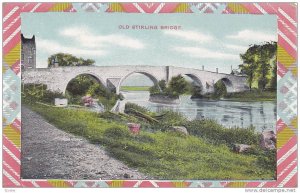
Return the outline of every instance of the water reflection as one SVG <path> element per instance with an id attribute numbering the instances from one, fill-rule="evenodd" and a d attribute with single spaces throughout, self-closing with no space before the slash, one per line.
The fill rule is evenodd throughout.
<path id="1" fill-rule="evenodd" d="M 227 127 L 232 127 L 236 126 L 241 127 L 250 127 L 252 124 L 256 129 L 257 131 L 270 130 L 275 131 L 276 126 L 276 103 L 267 101 L 261 102 L 245 102 L 223 101 L 213 101 L 203 100 L 199 99 L 195 100 L 190 99 L 190 96 L 181 96 L 181 103 L 178 105 L 172 105 L 153 103 L 149 102 L 149 92 L 141 91 L 132 91 L 130 92 L 122 92 L 125 98 L 124 103 L 128 102 L 132 102 L 142 106 L 146 107 L 150 110 L 156 112 L 160 112 L 166 109 L 170 109 L 174 111 L 179 112 L 185 115 L 189 120 L 196 119 L 201 119 L 206 118 L 213 119 L 217 121 L 221 124 Z"/>

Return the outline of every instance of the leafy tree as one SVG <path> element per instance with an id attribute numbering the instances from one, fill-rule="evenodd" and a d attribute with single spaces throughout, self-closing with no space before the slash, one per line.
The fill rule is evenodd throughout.
<path id="1" fill-rule="evenodd" d="M 276 63 L 277 59 L 276 58 L 273 62 L 272 73 L 272 77 L 270 81 L 270 87 L 272 90 L 276 90 L 277 88 L 277 67 Z"/>
<path id="2" fill-rule="evenodd" d="M 87 92 L 87 94 L 91 95 L 92 97 L 96 97 L 101 96 L 106 97 L 108 99 L 112 96 L 111 92 L 105 88 L 105 87 L 100 84 L 92 84 L 94 85 L 90 86 Z"/>
<path id="3" fill-rule="evenodd" d="M 247 80 L 249 85 L 250 91 L 252 88 L 253 82 L 256 81 L 258 82 L 258 86 L 261 90 L 265 90 L 266 86 L 270 83 L 270 87 L 274 87 L 276 76 L 276 72 L 271 72 L 273 73 L 269 72 L 273 70 L 277 67 L 272 67 L 271 63 L 274 58 L 276 58 L 277 42 L 267 42 L 261 45 L 251 45 L 245 53 L 240 55 L 241 58 L 243 62 L 244 63 L 238 67 L 241 69 L 241 73 L 246 74 L 248 79 Z M 271 77 L 270 79 L 270 75 L 271 73 Z"/>
<path id="4" fill-rule="evenodd" d="M 87 92 L 91 86 L 95 84 L 95 81 L 89 76 L 91 75 L 81 75 L 79 76 L 78 76 L 69 82 L 68 86 L 67 87 L 67 91 L 71 94 L 75 96 L 84 96 Z"/>
<path id="5" fill-rule="evenodd" d="M 258 70 L 259 77 L 258 80 L 258 85 L 261 90 L 265 90 L 266 86 L 270 80 L 269 81 L 268 74 L 270 73 L 271 65 L 271 60 L 274 56 L 276 53 L 277 48 L 277 44 L 267 42 L 267 43 L 260 46 L 258 50 L 259 54 L 259 60 L 260 64 Z"/>
<path id="6" fill-rule="evenodd" d="M 241 74 L 246 74 L 247 76 L 247 80 L 249 85 L 250 91 L 252 88 L 252 86 L 254 79 L 255 72 L 257 68 L 258 64 L 258 57 L 256 54 L 258 46 L 259 45 L 253 45 L 247 50 L 245 54 L 241 54 L 240 56 L 243 61 L 243 64 L 238 67 L 241 69 Z"/>
<path id="7" fill-rule="evenodd" d="M 54 103 L 54 99 L 57 98 L 62 98 L 63 96 L 62 92 L 61 94 L 60 92 L 47 90 L 47 85 L 41 84 L 23 84 L 22 89 L 22 100 L 30 104 L 32 104 L 39 101 L 40 102 L 42 102 L 52 104 Z"/>
<path id="8" fill-rule="evenodd" d="M 160 84 L 156 83 L 151 87 L 150 86 L 149 91 L 151 95 L 159 94 L 162 93 L 162 92 L 159 87 L 159 85 Z"/>
<path id="9" fill-rule="evenodd" d="M 81 58 L 78 58 L 70 54 L 64 53 L 58 53 L 51 55 L 48 59 L 48 67 L 51 67 L 54 63 L 54 61 L 58 62 L 58 65 L 61 66 L 87 66 L 92 65 L 96 62 L 94 60 L 90 59 L 86 59 L 86 60 L 80 57 Z"/>
<path id="10" fill-rule="evenodd" d="M 167 87 L 166 82 L 165 80 L 161 80 L 157 83 L 156 83 L 151 87 L 149 89 L 150 94 L 160 94 L 165 92 Z"/>
<path id="11" fill-rule="evenodd" d="M 166 80 L 160 80 L 158 83 L 159 88 L 163 91 L 167 88 Z"/>
<path id="12" fill-rule="evenodd" d="M 223 81 L 221 80 L 217 81 L 214 85 L 214 90 L 213 97 L 215 98 L 219 98 L 225 96 L 227 94 L 227 90 L 225 85 Z"/>
<path id="13" fill-rule="evenodd" d="M 159 94 L 174 97 L 178 97 L 178 96 L 187 92 L 189 88 L 189 83 L 185 80 L 183 76 L 179 75 L 178 76 L 172 77 L 170 81 L 167 85 L 165 80 L 161 80 L 153 86 L 149 88 L 150 93 L 151 95 L 155 95 Z"/>
<path id="14" fill-rule="evenodd" d="M 191 84 L 192 86 L 191 93 L 192 97 L 191 95 L 192 98 L 202 97 L 203 96 L 202 93 L 203 90 L 201 86 L 196 84 Z"/>
<path id="15" fill-rule="evenodd" d="M 174 96 L 178 96 L 185 93 L 186 91 L 187 93 L 188 87 L 188 83 L 182 75 L 177 75 L 179 76 L 172 77 L 168 85 L 167 91 L 168 93 L 173 95 Z"/>

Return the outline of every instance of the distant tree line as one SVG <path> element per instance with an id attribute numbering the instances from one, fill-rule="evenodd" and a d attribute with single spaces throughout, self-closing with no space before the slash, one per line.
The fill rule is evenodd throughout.
<path id="1" fill-rule="evenodd" d="M 79 58 L 70 54 L 64 53 L 58 53 L 51 55 L 48 59 L 48 67 L 52 67 L 56 62 L 58 65 L 59 66 L 87 66 L 92 65 L 96 62 L 95 61 L 91 59 L 87 59 Z"/>
<path id="2" fill-rule="evenodd" d="M 259 89 L 263 91 L 267 88 L 274 90 L 276 90 L 277 78 L 276 80 L 277 74 L 277 63 L 276 65 L 277 59 L 277 42 L 267 42 L 260 45 L 252 44 L 244 54 L 240 54 L 240 58 L 241 58 L 244 64 L 239 65 L 242 75 L 243 74 L 247 75 L 247 79 L 250 90 L 254 87 L 255 83 Z"/>

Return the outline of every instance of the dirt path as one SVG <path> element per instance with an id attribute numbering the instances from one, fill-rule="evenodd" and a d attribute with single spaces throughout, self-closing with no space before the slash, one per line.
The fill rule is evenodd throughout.
<path id="1" fill-rule="evenodd" d="M 91 144 L 86 140 L 60 130 L 48 123 L 39 115 L 23 106 L 22 109 L 22 159 L 21 176 L 25 179 L 72 179 L 76 180 L 89 179 L 89 180 L 96 179 L 147 179 L 148 177 L 138 172 L 137 170 L 129 168 L 121 162 L 109 156 L 106 152 L 103 147 L 97 145 Z"/>

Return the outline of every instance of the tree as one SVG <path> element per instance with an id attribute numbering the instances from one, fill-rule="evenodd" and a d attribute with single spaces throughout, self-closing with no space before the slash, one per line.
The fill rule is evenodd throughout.
<path id="1" fill-rule="evenodd" d="M 91 95 L 93 97 L 97 97 L 102 96 L 108 99 L 112 96 L 111 92 L 105 88 L 105 87 L 98 83 L 99 84 L 94 84 L 91 86 L 89 88 L 87 92 L 87 94 Z"/>
<path id="2" fill-rule="evenodd" d="M 203 90 L 201 85 L 195 84 L 191 84 L 192 88 L 191 90 L 191 94 L 192 96 L 190 97 L 194 98 L 201 97 L 203 96 L 202 93 Z"/>
<path id="3" fill-rule="evenodd" d="M 50 67 L 55 64 L 53 63 L 56 62 L 57 62 L 59 66 L 87 66 L 92 65 L 96 62 L 94 60 L 90 59 L 86 59 L 86 60 L 80 57 L 81 58 L 78 58 L 70 54 L 64 53 L 58 53 L 51 55 L 48 59 L 48 67 Z"/>
<path id="4" fill-rule="evenodd" d="M 189 87 L 189 83 L 185 80 L 183 76 L 179 75 L 178 76 L 172 77 L 170 81 L 167 85 L 165 80 L 161 80 L 153 86 L 149 88 L 149 91 L 151 95 L 164 95 L 172 97 L 178 97 L 178 96 L 187 92 Z"/>
<path id="5" fill-rule="evenodd" d="M 258 70 L 259 77 L 258 80 L 258 85 L 261 90 L 265 90 L 266 86 L 270 80 L 271 79 L 267 76 L 270 74 L 271 64 L 271 62 L 272 58 L 276 55 L 277 45 L 276 43 L 272 42 L 267 42 L 259 47 L 258 51 L 259 53 L 259 58 L 260 64 Z M 273 75 L 274 77 L 274 74 Z"/>
<path id="6" fill-rule="evenodd" d="M 149 89 L 150 94 L 154 95 L 155 94 L 160 94 L 165 93 L 167 87 L 166 82 L 165 80 L 160 80 L 160 81 L 156 83 L 151 87 Z"/>
<path id="7" fill-rule="evenodd" d="M 172 95 L 174 96 L 178 96 L 185 93 L 186 91 L 187 93 L 188 87 L 188 83 L 182 75 L 178 75 L 176 76 L 171 78 L 171 79 L 168 85 L 167 92 Z"/>
<path id="8" fill-rule="evenodd" d="M 167 88 L 167 85 L 165 80 L 160 80 L 158 83 L 159 88 L 163 91 Z"/>
<path id="9" fill-rule="evenodd" d="M 245 53 L 240 55 L 241 58 L 243 62 L 244 63 L 238 67 L 241 69 L 241 73 L 247 75 L 247 80 L 249 85 L 250 91 L 252 88 L 253 82 L 256 81 L 258 82 L 258 86 L 261 90 L 265 90 L 266 86 L 270 83 L 270 87 L 274 87 L 274 84 L 276 84 L 276 80 L 274 83 L 274 79 L 276 79 L 276 71 L 274 74 L 274 68 L 276 68 L 276 63 L 273 69 L 271 64 L 275 57 L 276 59 L 277 42 L 265 42 L 264 44 L 258 45 L 251 45 Z M 271 73 L 271 78 L 270 76 Z"/>
<path id="10" fill-rule="evenodd" d="M 258 63 L 257 64 L 258 59 L 257 55 L 256 55 L 258 47 L 258 45 L 253 45 L 247 50 L 245 54 L 241 54 L 240 56 L 243 61 L 243 64 L 238 66 L 241 70 L 241 73 L 247 75 L 247 80 L 249 85 L 250 91 L 252 88 L 252 84 L 254 80 L 255 71 L 256 71 Z"/>
<path id="11" fill-rule="evenodd" d="M 223 81 L 221 80 L 217 81 L 214 85 L 214 91 L 213 95 L 215 98 L 219 98 L 225 96 L 226 96 L 227 92 L 226 86 L 225 85 Z"/>
<path id="12" fill-rule="evenodd" d="M 79 76 L 78 76 L 72 80 L 71 80 L 67 86 L 67 91 L 71 94 L 75 96 L 84 96 L 87 92 L 91 86 L 95 84 L 95 81 L 89 76 L 91 75 L 81 75 Z"/>
<path id="13" fill-rule="evenodd" d="M 272 90 L 276 90 L 277 88 L 277 66 L 276 61 L 277 63 L 277 59 L 276 57 L 273 61 L 272 73 L 272 77 L 270 81 L 270 87 Z"/>
<path id="14" fill-rule="evenodd" d="M 150 86 L 149 91 L 151 95 L 159 94 L 162 93 L 162 92 L 159 87 L 159 85 L 160 84 L 156 83 L 151 87 Z"/>

